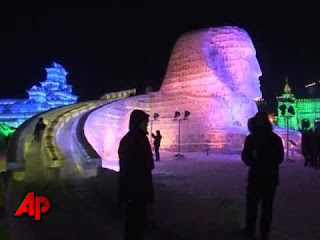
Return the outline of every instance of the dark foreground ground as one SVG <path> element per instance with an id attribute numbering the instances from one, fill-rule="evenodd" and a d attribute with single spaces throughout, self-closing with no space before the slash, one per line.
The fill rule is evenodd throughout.
<path id="1" fill-rule="evenodd" d="M 204 240 L 219 239 L 229 240 L 245 239 L 238 235 L 243 223 L 244 216 L 246 168 L 241 162 L 238 155 L 222 155 L 189 154 L 186 159 L 176 160 L 168 153 L 163 155 L 163 161 L 157 162 L 154 174 L 156 201 L 149 209 L 149 224 L 146 235 L 146 239 L 163 240 L 188 240 L 199 239 Z M 7 185 L 9 207 L 6 216 L 0 223 L 0 239 L 30 240 L 37 239 L 50 239 L 54 240 L 67 239 L 112 239 L 117 240 L 123 238 L 123 210 L 117 201 L 117 173 L 110 170 L 100 168 L 96 177 L 86 179 L 79 177 L 62 178 L 58 177 L 50 181 L 43 180 L 40 169 L 37 177 L 26 177 L 27 180 L 19 181 L 12 177 Z M 274 222 L 272 236 L 274 240 L 320 240 L 320 172 L 304 166 L 298 156 L 295 162 L 285 162 L 281 168 L 281 183 L 279 187 L 274 210 Z M 12 216 L 28 192 L 33 192 L 40 196 L 46 196 L 51 200 L 52 210 L 44 216 L 42 222 L 35 222 L 27 216 L 16 218 Z"/>

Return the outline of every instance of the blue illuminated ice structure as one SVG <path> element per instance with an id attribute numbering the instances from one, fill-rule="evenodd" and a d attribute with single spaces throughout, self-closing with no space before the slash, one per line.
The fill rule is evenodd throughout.
<path id="1" fill-rule="evenodd" d="M 66 83 L 66 77 L 68 73 L 60 64 L 54 62 L 50 68 L 46 68 L 47 76 L 44 82 L 40 82 L 41 86 L 33 86 L 27 91 L 30 98 L 26 99 L 0 99 L 0 123 L 5 123 L 12 127 L 17 127 L 21 124 L 27 119 L 38 113 L 54 108 L 65 105 L 76 103 L 78 97 L 72 93 L 72 86 Z"/>

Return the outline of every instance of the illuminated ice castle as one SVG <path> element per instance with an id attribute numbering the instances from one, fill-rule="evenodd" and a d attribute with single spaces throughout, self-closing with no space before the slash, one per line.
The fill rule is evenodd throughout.
<path id="1" fill-rule="evenodd" d="M 37 86 L 35 85 L 28 90 L 29 99 L 0 99 L 0 123 L 5 123 L 13 127 L 17 127 L 27 119 L 38 113 L 46 110 L 64 105 L 72 104 L 76 102 L 78 97 L 72 93 L 72 86 L 66 83 L 66 77 L 68 73 L 59 63 L 53 62 L 52 66 L 46 69 L 47 75 L 45 81 L 40 82 L 41 86 Z"/>
<path id="2" fill-rule="evenodd" d="M 307 120 L 310 124 L 310 128 L 314 128 L 314 124 L 316 120 L 320 118 L 320 98 L 318 97 L 311 98 L 305 99 L 296 99 L 293 93 L 291 88 L 288 83 L 288 79 L 286 79 L 285 87 L 284 88 L 284 92 L 281 96 L 277 97 L 278 103 L 278 114 L 277 123 L 279 127 L 286 128 L 286 121 L 288 116 L 288 127 L 291 129 L 297 130 L 302 128 L 302 122 Z M 287 110 L 291 107 L 291 112 Z"/>

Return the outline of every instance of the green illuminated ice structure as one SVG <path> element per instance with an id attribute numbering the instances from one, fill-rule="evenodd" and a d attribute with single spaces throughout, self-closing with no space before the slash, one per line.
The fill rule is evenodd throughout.
<path id="1" fill-rule="evenodd" d="M 289 129 L 297 130 L 302 128 L 301 124 L 303 120 L 308 120 L 310 124 L 310 128 L 314 128 L 314 123 L 317 118 L 320 118 L 320 98 L 296 99 L 293 93 L 291 88 L 288 83 L 288 79 L 286 77 L 286 84 L 285 82 L 284 92 L 281 96 L 277 97 L 278 103 L 278 113 L 277 124 L 279 127 L 286 128 L 286 118 L 288 118 Z"/>

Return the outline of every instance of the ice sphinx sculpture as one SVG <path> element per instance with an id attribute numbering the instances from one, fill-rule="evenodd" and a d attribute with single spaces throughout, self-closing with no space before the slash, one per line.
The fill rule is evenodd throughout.
<path id="1" fill-rule="evenodd" d="M 230 151 L 237 151 L 241 150 L 244 138 L 247 133 L 247 120 L 257 112 L 257 107 L 254 99 L 261 97 L 259 78 L 262 74 L 256 56 L 256 52 L 250 37 L 244 29 L 229 26 L 224 27 L 211 28 L 184 34 L 177 41 L 172 52 L 167 70 L 160 91 L 134 97 L 113 103 L 92 113 L 85 126 L 85 132 L 86 136 L 103 158 L 116 157 L 117 145 L 120 139 L 128 130 L 127 125 L 129 113 L 135 108 L 146 110 L 150 115 L 150 121 L 154 113 L 160 114 L 159 120 L 150 122 L 149 125 L 153 132 L 160 130 L 163 137 L 161 148 L 173 151 L 177 150 L 178 138 L 178 121 L 173 121 L 174 111 L 180 111 L 182 116 L 185 110 L 192 112 L 187 121 L 181 121 L 181 151 L 204 151 L 208 148 L 213 150 Z M 93 136 L 91 129 L 98 126 L 100 136 Z M 103 118 L 103 124 L 98 120 Z"/>
<path id="2" fill-rule="evenodd" d="M 262 74 L 256 57 L 256 53 L 252 42 L 248 34 L 242 29 L 235 27 L 222 27 L 220 28 L 212 28 L 186 34 L 179 38 L 173 50 L 166 75 L 160 90 L 161 93 L 166 96 L 176 96 L 187 97 L 204 101 L 208 100 L 207 107 L 203 107 L 204 113 L 202 116 L 214 123 L 223 120 L 223 127 L 241 126 L 245 128 L 248 118 L 256 113 L 257 109 L 254 99 L 261 97 L 260 85 L 259 78 Z M 197 110 L 196 101 L 195 103 L 187 107 Z M 221 113 L 222 117 L 214 116 L 217 112 Z"/>

